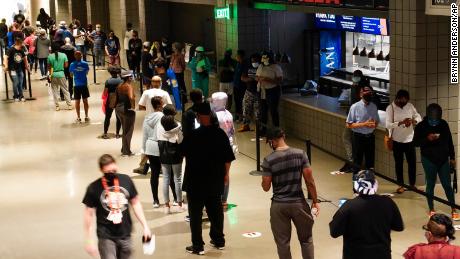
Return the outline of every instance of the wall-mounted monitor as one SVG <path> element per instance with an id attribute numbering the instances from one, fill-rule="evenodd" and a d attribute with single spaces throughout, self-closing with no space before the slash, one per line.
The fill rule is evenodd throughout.
<path id="1" fill-rule="evenodd" d="M 316 28 L 323 29 L 337 29 L 336 19 L 336 15 L 332 14 L 315 13 L 315 24 Z"/>
<path id="2" fill-rule="evenodd" d="M 337 22 L 338 29 L 347 31 L 356 32 L 360 32 L 361 30 L 361 21 L 360 17 L 352 16 L 350 16 L 338 15 L 336 20 Z"/>
<path id="3" fill-rule="evenodd" d="M 380 18 L 379 18 L 362 17 L 361 20 L 362 28 L 361 32 L 364 33 L 380 35 L 388 35 L 388 27 L 386 19 Z"/>

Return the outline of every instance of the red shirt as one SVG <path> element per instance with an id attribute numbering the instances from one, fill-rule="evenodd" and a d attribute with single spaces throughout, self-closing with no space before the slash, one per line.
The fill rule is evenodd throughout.
<path id="1" fill-rule="evenodd" d="M 460 247 L 458 246 L 451 245 L 447 242 L 440 242 L 438 241 L 427 244 L 422 243 L 411 246 L 404 254 L 404 259 L 460 259 Z"/>

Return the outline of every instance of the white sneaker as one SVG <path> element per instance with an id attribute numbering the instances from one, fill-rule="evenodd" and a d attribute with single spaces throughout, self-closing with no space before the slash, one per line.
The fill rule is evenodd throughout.
<path id="1" fill-rule="evenodd" d="M 20 100 L 23 102 L 27 101 L 26 100 L 23 96 Z"/>
<path id="2" fill-rule="evenodd" d="M 175 213 L 182 213 L 188 210 L 183 206 L 181 207 L 176 207 L 174 210 Z"/>
<path id="3" fill-rule="evenodd" d="M 179 205 L 175 200 L 172 204 L 172 206 L 179 206 Z"/>
<path id="4" fill-rule="evenodd" d="M 58 106 L 56 106 L 55 110 L 58 111 L 60 111 L 60 107 Z"/>
<path id="5" fill-rule="evenodd" d="M 20 101 L 19 98 L 14 98 L 15 103 L 16 102 L 19 102 Z"/>
<path id="6" fill-rule="evenodd" d="M 171 208 L 166 206 L 164 209 L 164 213 L 166 214 L 170 214 L 171 212 Z"/>
<path id="7" fill-rule="evenodd" d="M 153 206 L 153 208 L 159 208 L 160 207 L 159 203 L 154 203 Z"/>

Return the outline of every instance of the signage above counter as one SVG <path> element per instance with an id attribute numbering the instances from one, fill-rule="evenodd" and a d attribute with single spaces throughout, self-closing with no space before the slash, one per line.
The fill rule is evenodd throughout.
<path id="1" fill-rule="evenodd" d="M 328 7 L 341 7 L 357 9 L 371 9 L 384 10 L 388 10 L 389 6 L 389 0 L 257 0 L 252 2 L 275 3 L 293 5 L 300 5 Z"/>
<path id="2" fill-rule="evenodd" d="M 348 31 L 353 32 L 360 32 L 369 34 L 389 36 L 389 33 L 387 21 L 388 20 L 381 18 L 361 17 L 329 14 L 315 13 L 315 24 L 316 28 L 321 29 L 332 29 Z"/>

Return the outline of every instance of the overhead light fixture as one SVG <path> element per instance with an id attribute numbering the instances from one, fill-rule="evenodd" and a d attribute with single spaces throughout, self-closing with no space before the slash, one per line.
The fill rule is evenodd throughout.
<path id="1" fill-rule="evenodd" d="M 387 61 L 390 61 L 390 53 L 388 53 L 385 57 L 386 62 Z"/>
<path id="2" fill-rule="evenodd" d="M 375 51 L 373 47 L 370 53 L 369 51 L 368 58 L 375 58 L 376 56 L 375 55 Z"/>
<path id="3" fill-rule="evenodd" d="M 384 60 L 383 51 L 381 50 L 377 56 L 377 60 L 382 61 Z"/>
<path id="4" fill-rule="evenodd" d="M 367 52 L 366 47 L 364 47 L 360 53 L 360 56 L 365 57 L 366 57 L 368 53 Z"/>
<path id="5" fill-rule="evenodd" d="M 359 54 L 359 50 L 358 46 L 356 46 L 353 52 L 353 55 L 359 55 L 360 53 Z"/>

